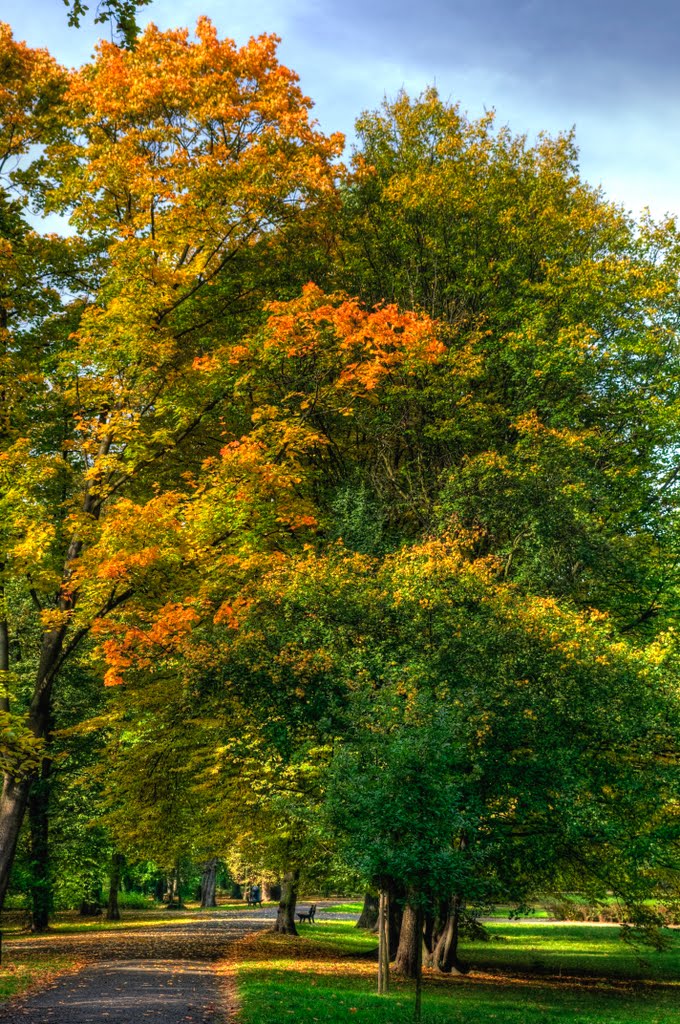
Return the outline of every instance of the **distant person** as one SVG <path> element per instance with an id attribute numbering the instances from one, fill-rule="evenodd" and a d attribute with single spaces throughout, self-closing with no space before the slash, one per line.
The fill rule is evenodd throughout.
<path id="1" fill-rule="evenodd" d="M 250 904 L 257 904 L 261 906 L 262 904 L 261 890 L 259 884 L 255 884 L 251 886 L 250 893 Z"/>

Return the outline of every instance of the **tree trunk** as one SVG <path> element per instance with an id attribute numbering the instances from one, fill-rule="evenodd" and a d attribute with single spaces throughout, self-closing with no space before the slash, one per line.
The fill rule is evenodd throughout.
<path id="1" fill-rule="evenodd" d="M 20 830 L 28 804 L 30 790 L 35 776 L 18 779 L 5 774 L 0 799 L 0 914 L 3 907 Z M 48 733 L 51 716 L 51 704 L 52 684 L 62 658 L 66 626 L 49 631 L 43 638 L 41 653 L 35 688 L 27 720 L 28 727 L 36 738 L 41 739 Z"/>
<path id="2" fill-rule="evenodd" d="M 168 884 L 168 903 L 166 909 L 184 909 L 181 885 L 181 874 L 180 861 L 178 859 L 169 877 Z"/>
<path id="3" fill-rule="evenodd" d="M 79 910 L 80 915 L 88 917 L 102 915 L 103 897 L 100 875 L 94 871 L 85 878 L 85 889 Z"/>
<path id="4" fill-rule="evenodd" d="M 49 866 L 49 806 L 51 783 L 51 761 L 47 757 L 42 760 L 40 776 L 34 781 L 30 791 L 28 807 L 30 831 L 31 867 L 31 931 L 37 933 L 45 932 L 49 926 L 49 918 L 52 907 L 52 887 Z"/>
<path id="5" fill-rule="evenodd" d="M 395 964 L 395 969 L 398 974 L 413 979 L 417 978 L 417 969 L 419 958 L 419 948 L 422 944 L 422 916 L 408 901 L 404 906 L 399 944 L 396 955 Z"/>
<path id="6" fill-rule="evenodd" d="M 101 900 L 95 898 L 91 899 L 85 899 L 80 903 L 79 912 L 80 916 L 87 917 L 96 917 L 101 915 L 102 909 Z"/>
<path id="7" fill-rule="evenodd" d="M 432 958 L 433 966 L 442 973 L 449 973 L 462 974 L 467 973 L 467 968 L 458 958 L 458 949 L 460 918 L 463 906 L 462 899 L 456 895 L 451 901 L 448 916 L 440 936 L 436 944 Z"/>
<path id="8" fill-rule="evenodd" d="M 295 923 L 295 912 L 297 900 L 297 892 L 299 880 L 299 869 L 294 869 L 286 872 L 283 877 L 281 898 L 279 904 L 276 922 L 274 930 L 279 933 L 294 935 L 298 935 Z"/>
<path id="9" fill-rule="evenodd" d="M 431 966 L 431 959 L 434 951 L 435 941 L 435 915 L 428 911 L 424 916 L 423 938 L 424 948 L 426 952 L 428 965 Z"/>
<path id="10" fill-rule="evenodd" d="M 216 886 L 217 858 L 213 857 L 204 864 L 201 881 L 201 908 L 217 907 L 216 894 Z"/>
<path id="11" fill-rule="evenodd" d="M 379 906 L 379 898 L 366 891 L 362 912 L 358 921 L 355 927 L 372 930 L 376 925 L 378 920 Z"/>
<path id="12" fill-rule="evenodd" d="M 388 929 L 389 951 L 390 961 L 394 961 L 396 957 L 399 946 L 403 916 L 403 908 L 396 897 L 394 893 L 389 893 L 389 925 Z"/>
<path id="13" fill-rule="evenodd" d="M 423 932 L 424 916 L 422 908 L 418 908 L 416 916 L 416 933 L 419 938 L 416 944 L 416 963 L 415 967 L 416 971 L 415 977 L 416 983 L 414 1015 L 414 1024 L 421 1024 L 422 1016 L 422 965 L 423 943 Z"/>
<path id="14" fill-rule="evenodd" d="M 28 727 L 36 738 L 41 739 L 46 735 L 51 717 L 53 681 L 64 662 L 74 651 L 87 633 L 87 628 L 77 631 L 66 644 L 68 622 L 43 633 L 37 674 L 27 721 Z M 32 778 L 18 779 L 6 774 L 3 780 L 2 794 L 0 798 L 0 915 L 3 908 L 21 827 L 27 807 Z M 77 597 L 69 585 L 74 564 L 81 555 L 82 540 L 72 535 L 65 556 L 62 574 L 63 586 L 55 603 L 55 608 L 63 613 L 75 609 Z M 3 592 L 0 613 L 0 672 L 7 674 L 9 667 L 9 656 L 7 620 Z M 82 512 L 98 520 L 101 510 L 101 501 L 91 480 L 87 481 L 83 499 Z M 113 438 L 112 433 L 103 438 L 100 444 L 98 455 L 104 457 L 108 454 Z M 2 699 L 0 710 L 9 710 L 9 699 L 5 683 L 6 675 L 1 681 Z M 127 598 L 126 594 L 114 600 L 113 608 Z"/>
<path id="15" fill-rule="evenodd" d="M 386 890 L 381 890 L 378 899 L 378 933 L 379 937 L 378 958 L 379 965 L 378 974 L 378 994 L 387 994 L 389 990 L 390 939 L 390 893 Z"/>
<path id="16" fill-rule="evenodd" d="M 119 921 L 121 917 L 118 901 L 118 894 L 120 887 L 121 876 L 125 858 L 122 854 L 115 852 L 112 856 L 110 873 L 109 878 L 109 889 L 107 907 L 106 920 Z"/>
<path id="17" fill-rule="evenodd" d="M 27 804 L 31 784 L 28 778 L 17 780 L 7 774 L 3 778 L 2 793 L 0 797 L 0 912 L 3 906 L 19 834 Z"/>
<path id="18" fill-rule="evenodd" d="M 181 865 L 178 858 L 175 869 L 175 887 L 178 909 L 184 909 L 184 905 L 182 887 Z"/>
<path id="19" fill-rule="evenodd" d="M 281 893 L 281 887 L 277 882 L 265 881 L 263 884 L 263 896 L 265 901 L 276 901 L 280 899 Z"/>

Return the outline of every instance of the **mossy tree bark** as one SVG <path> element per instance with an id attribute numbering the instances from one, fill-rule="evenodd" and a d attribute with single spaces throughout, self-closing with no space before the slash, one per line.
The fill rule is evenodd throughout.
<path id="1" fill-rule="evenodd" d="M 300 874 L 299 869 L 292 869 L 285 872 L 282 881 L 282 888 L 275 927 L 276 932 L 284 934 L 298 935 L 295 923 L 295 910 L 297 902 L 298 887 Z"/>

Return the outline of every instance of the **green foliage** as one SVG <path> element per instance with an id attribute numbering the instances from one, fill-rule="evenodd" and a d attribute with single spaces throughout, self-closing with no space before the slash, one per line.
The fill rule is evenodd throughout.
<path id="1" fill-rule="evenodd" d="M 23 717 L 0 709 L 0 771 L 12 773 L 17 779 L 33 773 L 40 763 L 44 747 L 43 742 L 35 737 L 27 728 Z"/>
<path id="2" fill-rule="evenodd" d="M 112 23 L 125 46 L 132 48 L 138 34 L 137 13 L 138 9 L 149 4 L 152 0 L 98 0 L 95 10 L 94 24 L 101 24 Z M 69 9 L 68 24 L 73 27 L 80 27 L 81 21 L 88 12 L 90 5 L 85 3 L 81 0 L 64 0 L 65 5 Z"/>
<path id="3" fill-rule="evenodd" d="M 118 898 L 119 906 L 123 909 L 143 910 L 152 908 L 157 905 L 152 897 L 138 892 L 120 892 Z"/>
<path id="4" fill-rule="evenodd" d="M 365 741 L 359 749 L 342 744 L 329 770 L 328 814 L 341 832 L 351 837 L 347 857 L 374 886 L 412 893 L 428 905 L 435 905 L 442 893 L 460 889 L 455 845 L 464 829 L 459 775 L 464 769 L 460 732 L 445 710 L 426 703 L 411 713 L 404 728 L 397 714 L 387 712 L 387 725 L 379 721 L 380 705 L 400 700 L 398 694 L 383 693 L 371 716 Z"/>
<path id="5" fill-rule="evenodd" d="M 505 575 L 529 590 L 612 611 L 627 630 L 673 621 L 677 593 L 674 446 L 677 434 L 678 244 L 675 224 L 634 223 L 580 178 L 573 137 L 541 138 L 535 146 L 495 125 L 491 114 L 473 122 L 431 90 L 414 100 L 404 95 L 358 120 L 357 176 L 347 185 L 339 277 L 343 286 L 370 302 L 394 301 L 402 308 L 421 308 L 444 322 L 448 359 L 437 361 L 415 397 L 402 407 L 392 431 L 384 429 L 391 407 L 375 415 L 370 433 L 375 446 L 367 468 L 374 490 L 391 495 L 389 506 L 403 515 L 407 501 L 418 504 L 416 520 L 421 530 L 463 528 L 474 532 L 479 553 L 493 552 L 504 561 Z"/>

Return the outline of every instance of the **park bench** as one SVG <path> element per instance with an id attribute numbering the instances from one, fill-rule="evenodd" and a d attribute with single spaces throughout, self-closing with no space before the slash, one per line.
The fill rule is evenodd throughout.
<path id="1" fill-rule="evenodd" d="M 297 914 L 299 923 L 302 923 L 306 921 L 311 924 L 315 923 L 316 904 L 312 904 L 307 911 L 299 911 Z"/>

